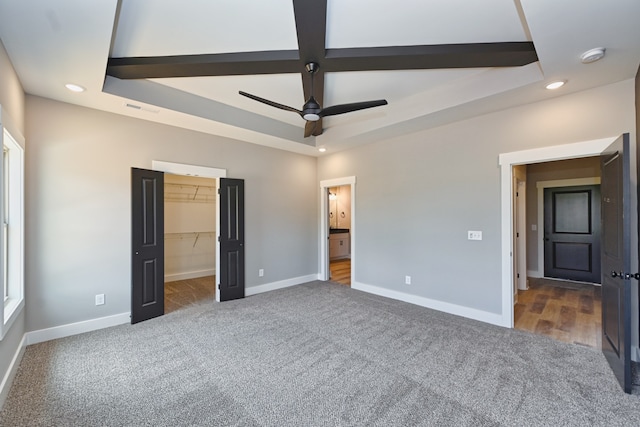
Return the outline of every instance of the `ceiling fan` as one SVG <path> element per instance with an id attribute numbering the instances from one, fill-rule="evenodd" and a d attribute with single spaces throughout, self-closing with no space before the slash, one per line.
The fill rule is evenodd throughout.
<path id="1" fill-rule="evenodd" d="M 307 122 L 305 126 L 304 137 L 307 137 L 313 134 L 319 120 L 324 117 L 342 114 L 355 111 L 386 105 L 388 104 L 386 100 L 377 100 L 335 105 L 324 108 L 321 107 L 314 97 L 313 84 L 313 78 L 319 67 L 318 63 L 310 62 L 305 67 L 307 71 L 311 76 L 311 94 L 308 100 L 306 101 L 301 110 L 286 105 L 280 104 L 239 90 L 239 94 L 254 100 L 283 110 L 297 113 Z"/>

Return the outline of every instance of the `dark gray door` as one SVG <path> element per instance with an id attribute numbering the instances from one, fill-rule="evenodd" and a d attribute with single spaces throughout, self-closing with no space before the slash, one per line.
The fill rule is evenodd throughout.
<path id="1" fill-rule="evenodd" d="M 595 283 L 600 283 L 600 186 L 596 185 L 586 186 L 563 187 L 557 188 L 546 188 L 544 194 L 544 209 L 545 213 L 544 232 L 545 277 L 549 277 Z"/>
<path id="2" fill-rule="evenodd" d="M 245 263 L 244 240 L 244 181 L 240 179 L 221 178 L 219 192 L 220 208 L 220 282 L 219 287 L 220 301 L 224 301 L 242 298 L 245 296 Z"/>
<path id="3" fill-rule="evenodd" d="M 602 177 L 601 185 L 602 201 L 602 351 L 625 392 L 631 393 L 631 361 L 630 357 L 631 339 L 630 230 L 630 170 L 629 135 L 625 134 L 617 140 L 603 153 L 601 161 Z"/>
<path id="4" fill-rule="evenodd" d="M 164 315 L 164 189 L 162 172 L 132 168 L 132 291 L 131 324 Z"/>

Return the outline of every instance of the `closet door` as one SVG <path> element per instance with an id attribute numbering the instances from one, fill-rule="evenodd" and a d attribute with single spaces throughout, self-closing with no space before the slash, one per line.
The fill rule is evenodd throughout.
<path id="1" fill-rule="evenodd" d="M 245 262 L 244 239 L 244 180 L 238 179 L 221 178 L 219 192 L 220 208 L 220 279 L 219 283 L 220 301 L 224 301 L 242 298 L 245 296 Z"/>
<path id="2" fill-rule="evenodd" d="M 131 319 L 132 324 L 153 318 L 164 314 L 164 176 L 162 172 L 132 168 L 132 296 Z"/>

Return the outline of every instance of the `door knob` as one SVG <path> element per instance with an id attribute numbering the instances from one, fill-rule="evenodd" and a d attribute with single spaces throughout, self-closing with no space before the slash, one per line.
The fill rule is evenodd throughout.
<path id="1" fill-rule="evenodd" d="M 618 275 L 618 273 L 614 271 L 611 271 L 611 276 L 612 278 L 616 278 Z"/>

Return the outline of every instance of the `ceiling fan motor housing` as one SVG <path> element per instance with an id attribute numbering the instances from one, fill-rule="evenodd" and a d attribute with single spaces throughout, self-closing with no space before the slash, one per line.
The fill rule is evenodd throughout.
<path id="1" fill-rule="evenodd" d="M 303 118 L 308 121 L 318 121 L 320 118 L 321 107 L 312 95 L 309 100 L 304 104 L 302 112 L 303 112 Z"/>

